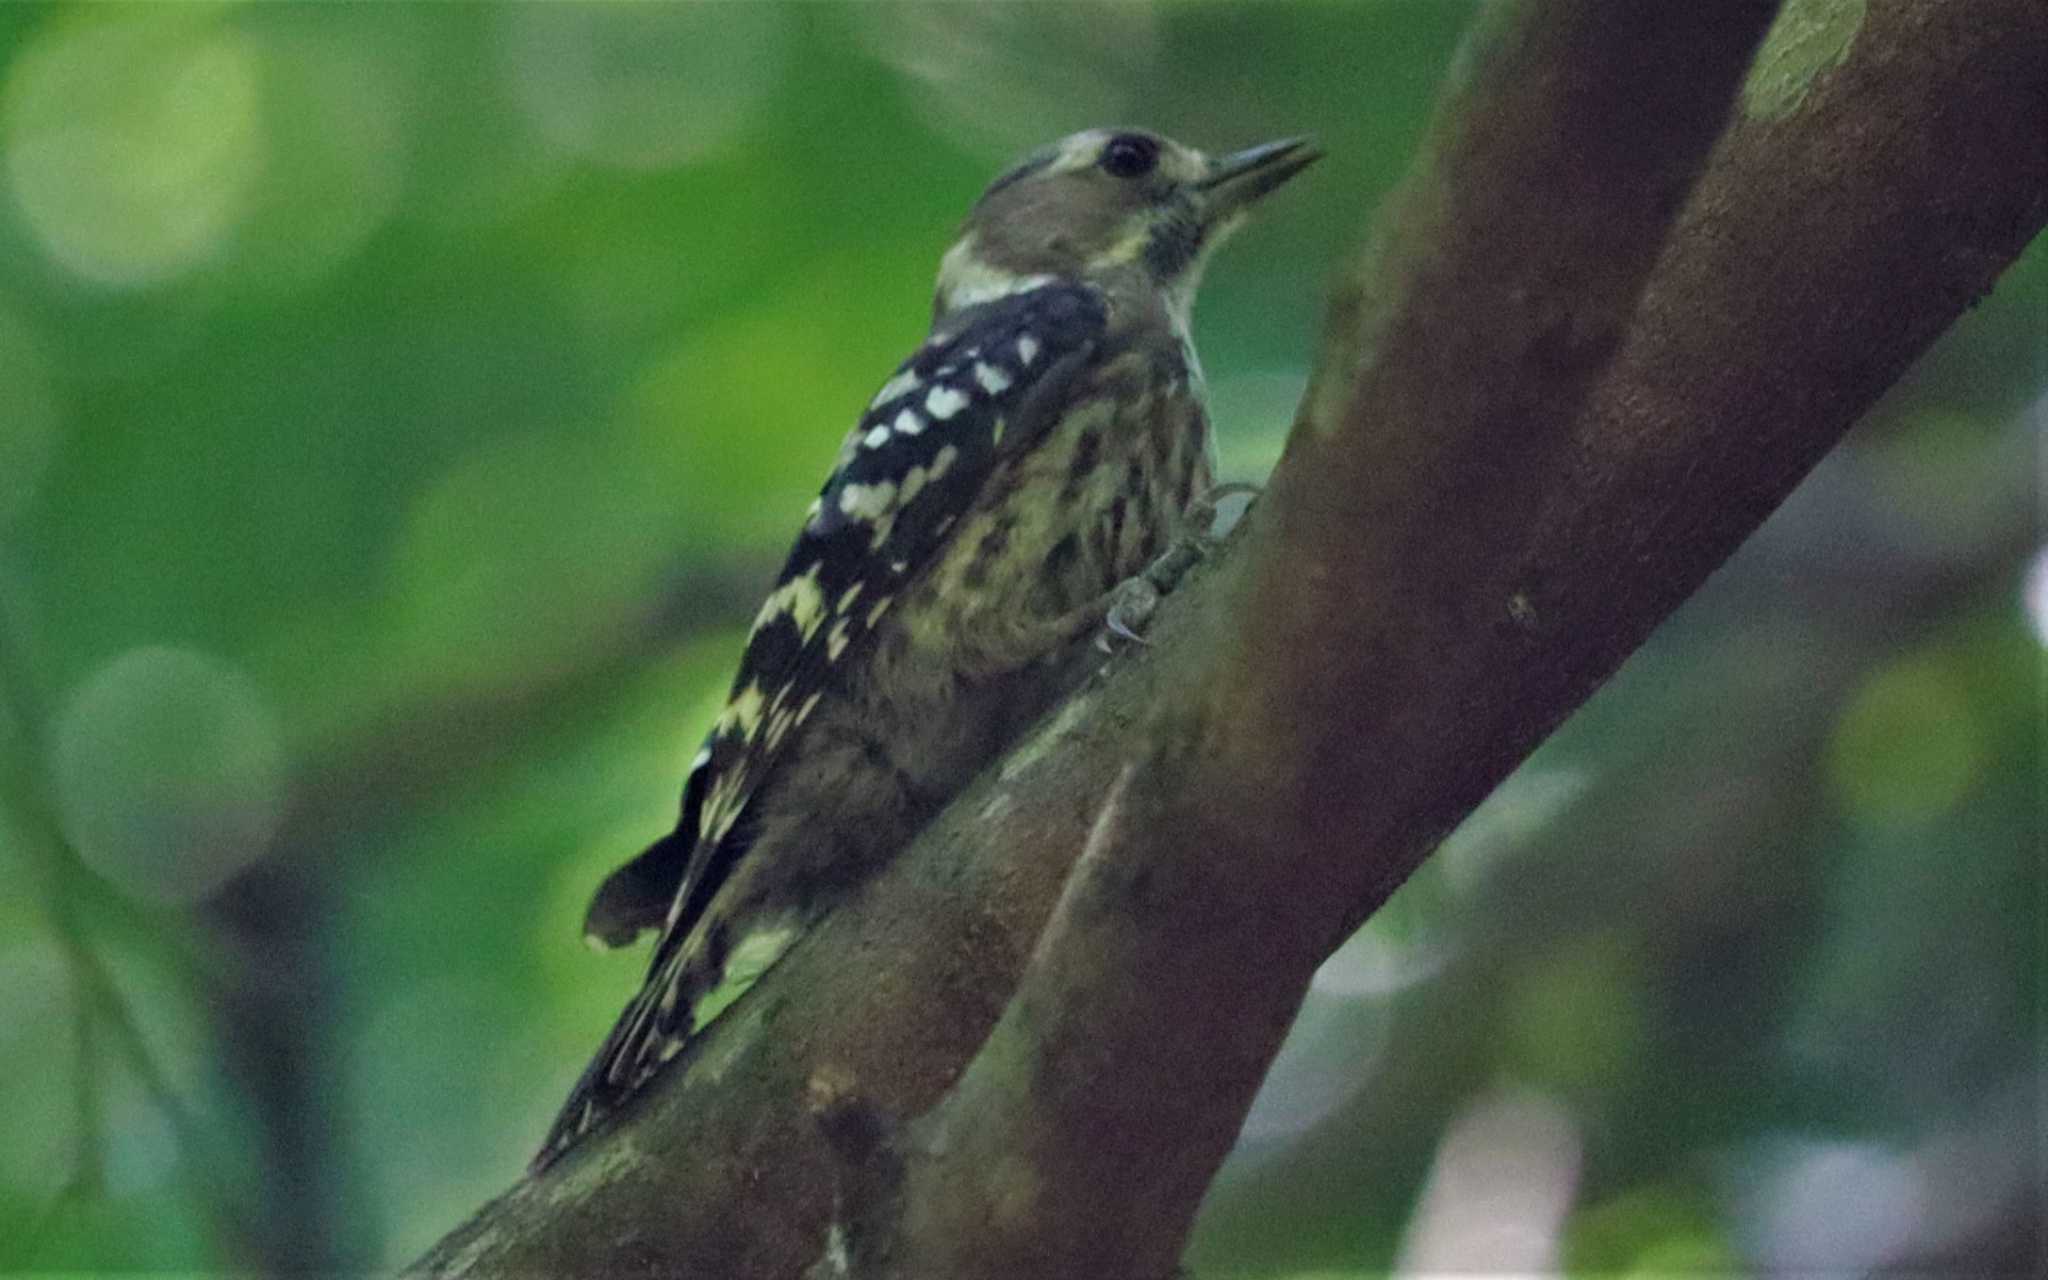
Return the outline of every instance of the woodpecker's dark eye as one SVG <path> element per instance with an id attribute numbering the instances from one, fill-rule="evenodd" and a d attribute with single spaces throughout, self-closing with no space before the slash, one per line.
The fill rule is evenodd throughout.
<path id="1" fill-rule="evenodd" d="M 1116 177 L 1127 179 L 1140 177 L 1152 171 L 1158 161 L 1159 145 L 1157 139 L 1137 134 L 1121 134 L 1111 139 L 1102 152 L 1099 163 L 1105 171 Z"/>

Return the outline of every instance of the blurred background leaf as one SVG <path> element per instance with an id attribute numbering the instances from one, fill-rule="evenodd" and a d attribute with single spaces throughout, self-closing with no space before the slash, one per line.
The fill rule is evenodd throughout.
<path id="1" fill-rule="evenodd" d="M 576 921 L 595 881 L 671 822 L 682 770 L 716 705 L 759 594 L 848 422 L 924 326 L 935 259 L 981 184 L 1016 155 L 1073 128 L 1138 121 L 1212 148 L 1312 130 L 1331 157 L 1215 263 L 1197 320 L 1228 474 L 1256 478 L 1272 463 L 1302 384 L 1324 278 L 1407 162 L 1469 4 L 9 5 L 0 9 L 0 635 L 0 905 L 0 1270 L 365 1270 L 409 1257 L 514 1176 L 645 961 L 583 952 Z M 1728 567 L 1325 968 L 1205 1212 L 1190 1259 L 1205 1277 L 1559 1268 L 1585 1274 L 1895 1266 L 2021 1269 L 2038 1243 L 2041 699 L 2048 565 L 2034 521 L 2047 375 L 2048 251 L 2038 244 Z"/>

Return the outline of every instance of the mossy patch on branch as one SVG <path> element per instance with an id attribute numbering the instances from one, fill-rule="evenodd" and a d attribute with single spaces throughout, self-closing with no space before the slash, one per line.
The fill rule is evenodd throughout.
<path id="1" fill-rule="evenodd" d="M 1782 120 L 1799 109 L 1816 78 L 1844 62 L 1863 25 L 1866 11 L 1865 0 L 1790 0 L 1767 33 L 1740 94 L 1743 113 L 1748 120 Z"/>

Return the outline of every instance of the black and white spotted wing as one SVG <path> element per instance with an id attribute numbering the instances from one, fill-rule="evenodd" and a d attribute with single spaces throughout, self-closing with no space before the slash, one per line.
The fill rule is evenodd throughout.
<path id="1" fill-rule="evenodd" d="M 696 924 L 752 838 L 742 816 L 838 672 L 859 661 L 878 623 L 936 553 L 1000 461 L 1028 448 L 1057 414 L 1033 411 L 1049 373 L 1063 380 L 1098 342 L 1107 321 L 1099 294 L 1079 286 L 1051 284 L 957 313 L 886 382 L 849 436 L 752 628 L 731 692 L 688 776 L 677 830 L 608 879 L 585 926 L 594 938 L 618 944 L 655 922 L 663 925 L 646 986 L 629 1007 L 571 1097 L 542 1157 L 573 1138 L 589 1097 L 599 1089 L 628 1087 L 653 1068 L 648 1047 L 658 1020 L 653 1016 Z"/>
<path id="2" fill-rule="evenodd" d="M 1098 341 L 1106 321 L 1099 295 L 1081 286 L 1053 284 L 960 312 L 893 373 L 851 432 L 755 622 L 727 701 L 687 776 L 677 830 L 620 873 L 635 877 L 634 893 L 666 918 L 640 916 L 639 924 L 664 924 L 663 952 L 685 936 L 744 848 L 743 812 L 836 670 L 858 661 L 875 626 L 937 549 L 1000 459 L 1026 449 L 1045 424 L 1022 421 L 1018 412 L 1047 373 Z"/>

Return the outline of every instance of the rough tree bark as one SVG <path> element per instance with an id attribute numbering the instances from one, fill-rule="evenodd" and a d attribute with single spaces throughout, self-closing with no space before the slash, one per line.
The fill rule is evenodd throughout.
<path id="1" fill-rule="evenodd" d="M 1736 87 L 1773 2 L 1644 6 L 1632 0 L 1525 0 L 1491 6 L 1466 46 L 1422 159 L 1338 293 L 1317 374 L 1282 461 L 1240 540 L 1161 610 L 1151 650 L 1113 665 L 956 802 L 866 893 L 819 928 L 607 1133 L 485 1207 L 416 1264 L 418 1275 L 1163 1276 L 1318 961 L 1410 873 L 1443 834 L 1711 573 L 1870 404 L 2048 222 L 2048 15 L 2035 0 L 1795 0 L 1746 84 Z"/>

